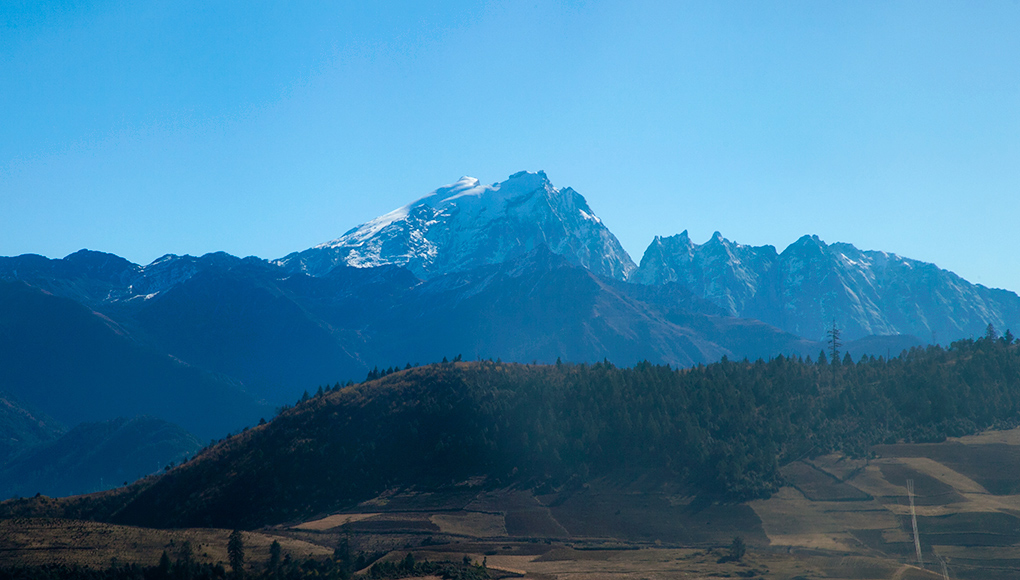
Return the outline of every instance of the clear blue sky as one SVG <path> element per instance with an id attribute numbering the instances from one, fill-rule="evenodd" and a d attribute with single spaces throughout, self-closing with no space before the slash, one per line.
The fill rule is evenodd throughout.
<path id="1" fill-rule="evenodd" d="M 0 2 L 0 256 L 33 252 L 57 258 L 86 246 L 146 263 L 163 254 L 218 251 L 273 258 L 320 243 L 466 174 L 494 183 L 521 169 L 544 169 L 555 184 L 577 188 L 637 261 L 654 234 L 671 235 L 686 229 L 701 243 L 715 230 L 740 243 L 785 246 L 805 233 L 930 261 L 982 284 L 1020 291 L 1020 5 L 1014 0 L 978 2 L 581 2 L 43 2 Z"/>

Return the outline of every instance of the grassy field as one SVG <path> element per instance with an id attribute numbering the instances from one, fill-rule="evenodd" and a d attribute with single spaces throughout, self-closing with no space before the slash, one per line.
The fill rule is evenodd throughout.
<path id="1" fill-rule="evenodd" d="M 26 518 L 20 519 L 0 520 L 0 565 L 57 563 L 76 564 L 97 568 L 108 567 L 113 559 L 122 564 L 134 563 L 145 565 L 156 565 L 164 549 L 174 560 L 185 542 L 190 542 L 195 561 L 206 563 L 224 563 L 228 561 L 226 549 L 229 530 L 204 528 L 167 530 L 131 527 L 92 522 L 46 518 Z M 309 555 L 316 557 L 332 555 L 332 549 L 283 535 L 259 532 L 243 532 L 243 538 L 249 560 L 261 562 L 268 559 L 270 544 L 275 540 L 279 541 L 284 551 L 302 557 Z"/>
<path id="2" fill-rule="evenodd" d="M 996 579 L 1020 577 L 1017 555 L 1020 548 L 1020 429 L 954 439 L 935 444 L 904 444 L 875 446 L 871 460 L 853 460 L 834 455 L 811 459 L 811 465 L 832 477 L 833 486 L 804 467 L 791 464 L 782 471 L 790 484 L 767 501 L 751 502 L 773 546 L 788 546 L 789 550 L 808 549 L 882 558 L 892 562 L 916 564 L 906 480 L 913 480 L 918 531 L 926 568 L 942 570 L 937 560 L 944 557 L 952 578 Z M 872 498 L 860 501 L 842 501 L 834 486 L 846 485 Z"/>

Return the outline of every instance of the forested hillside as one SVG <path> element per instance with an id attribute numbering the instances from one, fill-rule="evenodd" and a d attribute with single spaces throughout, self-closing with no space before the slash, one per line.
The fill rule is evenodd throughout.
<path id="1" fill-rule="evenodd" d="M 891 360 L 841 357 L 835 363 L 778 357 L 770 361 L 730 361 L 678 370 L 644 363 L 626 370 L 609 364 L 536 366 L 493 362 L 444 363 L 394 372 L 360 385 L 330 388 L 284 411 L 272 421 L 221 442 L 160 478 L 145 480 L 114 494 L 68 500 L 46 513 L 154 526 L 255 526 L 297 519 L 360 502 L 394 486 L 436 490 L 473 476 L 487 476 L 488 486 L 520 485 L 554 488 L 602 477 L 620 481 L 644 480 L 668 485 L 721 502 L 767 496 L 782 482 L 778 466 L 798 458 L 839 450 L 852 455 L 866 454 L 871 444 L 901 440 L 929 441 L 991 427 L 1015 425 L 1020 417 L 1020 347 L 1007 332 L 1007 337 L 960 341 L 947 348 L 915 349 Z M 4 513 L 43 513 L 38 502 L 6 502 Z"/>

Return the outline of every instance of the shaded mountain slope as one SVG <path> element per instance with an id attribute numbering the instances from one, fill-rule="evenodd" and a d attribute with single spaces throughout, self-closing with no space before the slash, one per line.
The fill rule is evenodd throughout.
<path id="1" fill-rule="evenodd" d="M 312 314 L 283 290 L 277 280 L 260 265 L 231 268 L 206 268 L 145 303 L 133 318 L 138 326 L 163 349 L 192 364 L 240 379 L 249 390 L 277 404 L 292 400 L 294 392 L 332 378 L 362 375 L 367 366 L 359 359 L 366 354 L 365 342 L 353 331 L 334 326 Z"/>
<path id="2" fill-rule="evenodd" d="M 151 349 L 166 352 L 188 364 L 236 378 L 249 390 L 277 405 L 291 400 L 303 390 L 325 381 L 359 379 L 372 367 L 464 355 L 467 359 L 494 358 L 517 362 L 562 360 L 592 362 L 605 359 L 628 363 L 644 360 L 681 366 L 715 360 L 724 355 L 739 358 L 816 352 L 814 345 L 765 325 L 723 316 L 725 311 L 674 283 L 657 286 L 636 285 L 598 276 L 542 244 L 503 263 L 437 276 L 423 283 L 407 270 L 394 265 L 360 268 L 339 265 L 320 277 L 287 272 L 284 268 L 255 258 L 238 258 L 220 253 L 200 257 L 166 256 L 134 273 L 130 286 L 108 294 L 116 297 L 95 305 Z M 71 278 L 52 281 L 48 287 L 63 289 L 86 284 L 78 272 L 54 261 L 46 270 L 74 273 Z M 105 259 L 101 253 L 78 252 L 97 261 Z"/>
<path id="3" fill-rule="evenodd" d="M 101 270 L 77 268 L 67 261 L 83 260 L 106 261 L 108 254 L 82 251 L 57 261 L 35 256 L 23 256 L 0 263 L 3 277 L 21 276 L 32 285 L 79 302 L 111 319 L 122 334 L 150 351 L 166 353 L 197 368 L 228 376 L 244 385 L 245 389 L 278 405 L 291 400 L 304 389 L 328 379 L 362 378 L 370 367 L 362 359 L 373 360 L 375 351 L 359 332 L 372 319 L 401 299 L 402 293 L 420 282 L 407 270 L 393 266 L 368 269 L 341 267 L 320 278 L 289 274 L 281 268 L 255 258 L 239 258 L 220 252 L 199 257 L 167 255 L 143 268 L 127 268 L 128 274 L 113 281 L 96 273 Z M 80 288 L 99 288 L 85 293 Z"/>
<path id="4" fill-rule="evenodd" d="M 522 362 L 537 361 L 550 363 L 556 360 L 593 362 L 605 359 L 628 364 L 643 360 L 680 366 L 709 362 L 724 356 L 770 357 L 781 352 L 806 354 L 816 350 L 816 345 L 757 322 L 719 316 L 720 309 L 676 285 L 654 288 L 602 278 L 541 246 L 526 255 L 506 263 L 434 278 L 415 288 L 365 330 L 378 336 L 394 362 L 434 360 L 459 354 L 469 360 L 490 358 Z"/>
<path id="5" fill-rule="evenodd" d="M 107 419 L 111 416 L 149 414 L 175 422 L 204 437 L 256 421 L 267 410 L 230 381 L 142 347 L 128 336 L 123 327 L 71 300 L 51 295 L 20 282 L 0 282 L 0 383 L 17 397 L 66 424 Z"/>
<path id="6" fill-rule="evenodd" d="M 201 449 L 202 445 L 194 436 L 173 424 L 149 416 L 130 419 L 118 419 L 96 423 L 81 423 L 57 439 L 37 445 L 13 457 L 7 464 L 0 466 L 0 497 L 27 496 L 39 493 L 50 496 L 62 496 L 113 488 L 121 484 L 157 472 L 167 465 L 185 459 Z"/>
<path id="7" fill-rule="evenodd" d="M 39 444 L 54 440 L 66 429 L 54 420 L 39 412 L 29 409 L 18 399 L 9 393 L 0 392 L 0 466 L 15 453 Z"/>
<path id="8" fill-rule="evenodd" d="M 459 353 L 468 359 L 501 357 L 505 360 L 554 362 L 557 357 L 573 361 L 596 361 L 607 357 L 621 361 L 635 361 L 644 358 L 681 364 L 718 358 L 724 351 L 720 346 L 708 343 L 690 331 L 659 319 L 654 309 L 629 297 L 587 270 L 570 265 L 565 259 L 541 248 L 523 257 L 504 264 L 436 278 L 418 288 L 390 311 L 390 315 L 369 327 L 387 338 L 386 343 L 395 358 L 405 352 L 413 360 L 434 360 Z"/>

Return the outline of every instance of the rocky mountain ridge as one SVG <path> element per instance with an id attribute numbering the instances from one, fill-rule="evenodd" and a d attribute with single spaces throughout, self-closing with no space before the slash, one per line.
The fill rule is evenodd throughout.
<path id="1" fill-rule="evenodd" d="M 544 172 L 515 174 L 503 182 L 484 187 L 475 179 L 466 177 L 408 205 L 359 226 L 335 240 L 275 261 L 288 270 L 320 275 L 339 264 L 360 268 L 388 264 L 406 267 L 423 280 L 505 262 L 541 245 L 600 276 L 649 285 L 679 283 L 698 297 L 714 303 L 731 316 L 757 319 L 812 340 L 822 340 L 833 323 L 844 330 L 844 338 L 859 339 L 873 335 L 914 335 L 926 341 L 947 343 L 961 337 L 981 335 L 989 323 L 1000 329 L 1020 326 L 1020 298 L 1015 293 L 974 285 L 937 266 L 882 251 L 863 251 L 847 243 L 826 244 L 816 236 L 806 235 L 780 252 L 773 246 L 748 246 L 725 239 L 718 231 L 704 244 L 694 244 L 685 230 L 680 235 L 653 238 L 638 268 L 577 191 L 554 187 Z"/>
<path id="2" fill-rule="evenodd" d="M 631 280 L 652 285 L 675 281 L 685 284 L 696 295 L 723 307 L 731 315 L 758 319 L 798 335 L 817 340 L 823 339 L 833 322 L 844 331 L 844 338 L 857 339 L 872 335 L 909 334 L 934 343 L 983 334 L 989 323 L 999 329 L 1020 327 L 1020 298 L 1015 293 L 970 283 L 951 272 L 931 264 L 880 251 L 863 251 L 848 243 L 827 244 L 815 235 L 802 237 L 779 254 L 773 246 L 748 247 L 723 238 L 717 231 L 705 245 L 691 242 L 686 231 L 679 235 L 653 240 Z"/>

